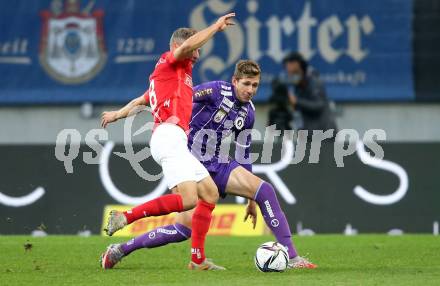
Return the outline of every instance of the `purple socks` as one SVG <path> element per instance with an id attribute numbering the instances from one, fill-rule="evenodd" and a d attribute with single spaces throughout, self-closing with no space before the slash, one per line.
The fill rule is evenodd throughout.
<path id="1" fill-rule="evenodd" d="M 277 199 L 274 188 L 268 182 L 263 182 L 258 189 L 254 199 L 259 206 L 265 221 L 267 225 L 275 236 L 278 242 L 287 247 L 288 249 L 289 258 L 293 258 L 297 256 L 297 253 L 291 239 L 291 233 L 290 228 L 284 213 L 281 208 Z"/>
<path id="2" fill-rule="evenodd" d="M 191 229 L 181 224 L 177 223 L 175 224 L 157 228 L 151 231 L 132 239 L 125 243 L 121 244 L 121 248 L 125 255 L 129 254 L 135 250 L 142 248 L 153 248 L 165 245 L 171 243 L 175 243 L 180 242 L 186 240 L 191 237 Z"/>

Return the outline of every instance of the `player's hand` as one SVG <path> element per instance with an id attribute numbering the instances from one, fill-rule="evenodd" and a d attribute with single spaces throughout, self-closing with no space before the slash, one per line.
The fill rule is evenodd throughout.
<path id="1" fill-rule="evenodd" d="M 221 31 L 225 30 L 228 26 L 235 25 L 232 19 L 234 16 L 235 18 L 235 13 L 230 13 L 228 14 L 223 16 L 218 19 L 216 23 L 218 27 L 218 30 Z"/>
<path id="2" fill-rule="evenodd" d="M 244 221 L 248 221 L 246 220 L 250 217 L 252 221 L 253 227 L 253 229 L 255 229 L 257 220 L 257 214 L 256 205 L 255 201 L 252 201 L 250 199 L 246 209 L 246 213 L 244 219 Z"/>
<path id="3" fill-rule="evenodd" d="M 110 123 L 117 121 L 117 111 L 106 111 L 102 113 L 101 118 L 101 126 L 102 128 L 106 128 L 106 126 Z"/>

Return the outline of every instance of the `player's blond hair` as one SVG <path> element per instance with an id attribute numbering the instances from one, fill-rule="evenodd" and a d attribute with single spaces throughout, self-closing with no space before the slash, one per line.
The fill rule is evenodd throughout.
<path id="1" fill-rule="evenodd" d="M 193 29 L 194 28 L 181 27 L 174 31 L 170 39 L 170 47 L 174 43 L 182 44 L 185 40 L 189 38 L 193 35 L 197 33 L 197 30 Z"/>
<path id="2" fill-rule="evenodd" d="M 250 60 L 241 60 L 239 61 L 238 61 L 235 67 L 234 75 L 234 78 L 238 79 L 261 76 L 261 71 L 260 67 L 257 62 Z"/>

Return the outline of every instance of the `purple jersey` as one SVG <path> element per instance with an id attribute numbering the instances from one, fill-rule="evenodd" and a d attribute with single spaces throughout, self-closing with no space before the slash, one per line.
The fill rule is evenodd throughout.
<path id="1" fill-rule="evenodd" d="M 250 131 L 253 127 L 255 118 L 255 109 L 252 102 L 245 103 L 241 103 L 236 97 L 234 88 L 231 83 L 222 81 L 213 81 L 193 87 L 193 106 L 188 145 L 193 154 L 204 164 L 208 171 L 216 171 L 219 167 L 220 163 L 226 163 L 233 160 L 220 152 L 222 139 L 232 135 L 236 144 L 235 160 L 239 162 L 246 170 L 253 171 L 249 158 L 251 139 Z"/>

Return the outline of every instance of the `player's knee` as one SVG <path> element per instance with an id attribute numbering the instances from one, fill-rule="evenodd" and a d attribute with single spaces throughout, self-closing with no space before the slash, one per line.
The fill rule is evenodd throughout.
<path id="1" fill-rule="evenodd" d="M 190 237 L 191 235 L 192 227 L 191 218 L 188 219 L 190 220 L 184 220 L 176 221 L 176 224 L 175 222 L 174 226 L 177 230 L 181 232 L 185 232 L 186 235 Z M 188 234 L 189 232 L 189 236 Z"/>
<path id="2" fill-rule="evenodd" d="M 182 200 L 183 206 L 185 210 L 189 210 L 195 207 L 197 203 L 198 199 L 197 194 L 190 192 L 189 192 L 182 196 Z"/>
<path id="3" fill-rule="evenodd" d="M 262 181 L 258 189 L 257 190 L 254 195 L 254 199 L 256 199 L 259 194 L 272 194 L 276 195 L 274 187 L 269 183 L 265 181 Z"/>
<path id="4" fill-rule="evenodd" d="M 265 181 L 262 181 L 262 185 L 265 185 L 268 190 L 269 188 L 271 192 L 274 192 L 275 190 L 272 184 L 269 183 Z"/>
<path id="5" fill-rule="evenodd" d="M 197 184 L 194 182 L 185 182 L 176 186 L 176 188 L 175 192 L 180 194 L 182 199 L 183 209 L 185 210 L 189 210 L 195 207 L 197 203 L 198 198 L 197 193 Z"/>
<path id="6" fill-rule="evenodd" d="M 215 186 L 208 188 L 201 192 L 199 194 L 200 199 L 204 201 L 212 204 L 216 204 L 218 202 L 219 198 L 218 190 L 217 189 Z"/>
<path id="7" fill-rule="evenodd" d="M 216 204 L 218 202 L 219 198 L 219 194 L 217 188 L 214 188 L 216 189 L 211 192 L 210 192 L 209 196 L 209 200 L 207 202 L 214 204 Z"/>
<path id="8" fill-rule="evenodd" d="M 247 170 L 241 174 L 239 173 L 234 175 L 237 183 L 238 181 L 239 183 L 239 189 L 240 195 L 245 197 L 249 199 L 253 199 L 258 191 L 260 190 L 262 184 L 266 182 L 262 180 L 262 179 L 250 173 Z"/>
<path id="9" fill-rule="evenodd" d="M 182 225 L 187 228 L 190 229 L 192 228 L 192 218 L 195 209 L 193 209 L 177 214 L 175 218 L 175 223 L 179 225 L 179 224 Z"/>
<path id="10" fill-rule="evenodd" d="M 265 181 L 263 181 L 261 185 L 264 186 L 264 190 L 265 188 L 268 192 L 275 193 L 275 189 L 274 189 L 273 185 Z"/>
<path id="11" fill-rule="evenodd" d="M 218 190 L 216 185 L 213 180 L 209 177 L 201 181 L 198 185 L 198 197 L 202 200 L 209 203 L 214 204 L 218 203 L 219 197 Z"/>
<path id="12" fill-rule="evenodd" d="M 179 222 L 182 225 L 191 231 L 192 226 L 192 222 L 191 218 L 187 218 L 189 219 L 185 219 Z"/>

